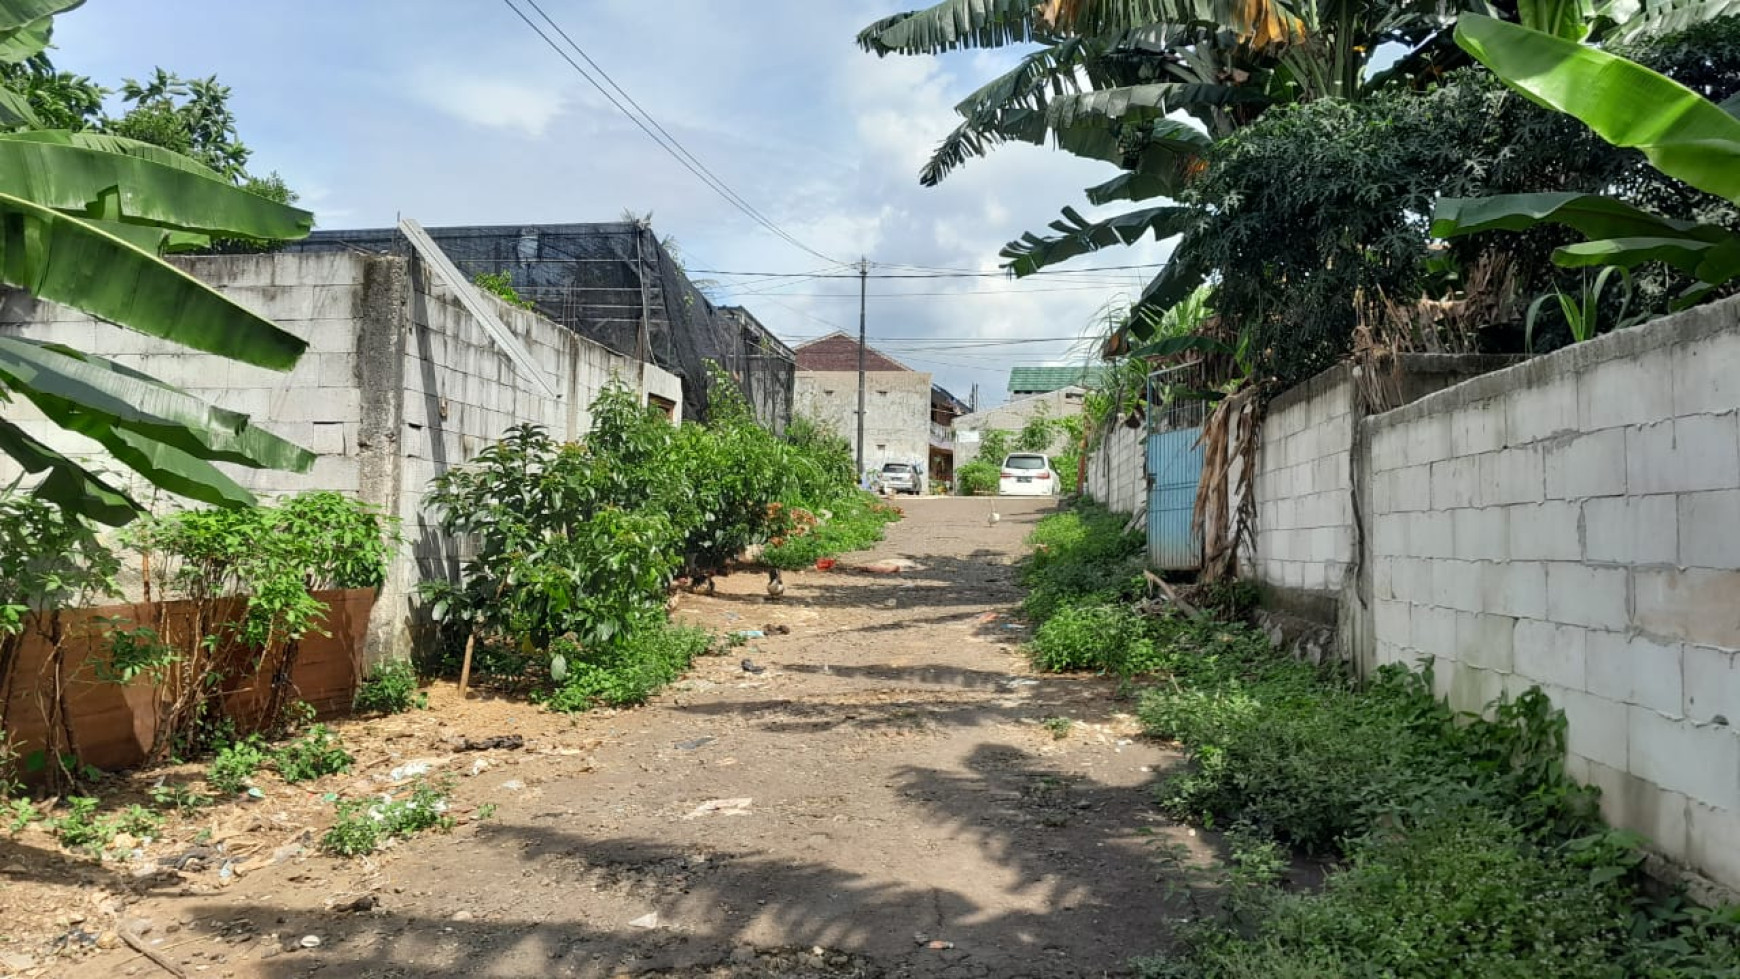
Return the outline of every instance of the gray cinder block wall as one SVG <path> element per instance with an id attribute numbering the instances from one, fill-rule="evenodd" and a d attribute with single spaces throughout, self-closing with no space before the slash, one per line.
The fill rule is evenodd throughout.
<path id="1" fill-rule="evenodd" d="M 1537 683 L 1568 716 L 1570 772 L 1602 788 L 1608 820 L 1648 835 L 1663 853 L 1730 887 L 1740 887 L 1740 608 L 1740 302 L 1732 299 L 1583 343 L 1480 378 L 1361 423 L 1371 453 L 1367 556 L 1373 600 L 1364 654 L 1377 663 L 1436 659 L 1435 679 L 1454 707 L 1472 710 Z"/>
<path id="2" fill-rule="evenodd" d="M 1146 423 L 1139 421 L 1134 427 L 1121 423 L 1106 432 L 1087 460 L 1086 494 L 1115 513 L 1132 514 L 1145 508 L 1147 493 L 1145 466 Z"/>
<path id="3" fill-rule="evenodd" d="M 351 494 L 399 518 L 405 538 L 371 618 L 367 650 L 370 662 L 409 656 L 419 622 L 412 597 L 419 577 L 457 573 L 458 544 L 442 538 L 423 502 L 433 476 L 470 460 L 514 423 L 542 423 L 558 438 L 578 438 L 590 428 L 590 403 L 613 376 L 680 409 L 683 399 L 679 378 L 605 349 L 535 314 L 486 297 L 541 368 L 559 396 L 552 400 L 498 348 L 483 327 L 414 260 L 343 252 L 182 258 L 180 266 L 310 343 L 295 370 L 284 375 L 192 351 L 90 318 L 74 310 L 13 293 L 0 308 L 0 332 L 61 342 L 117 360 L 235 411 L 318 454 L 306 475 L 223 466 L 240 483 L 262 497 L 322 488 Z M 53 447 L 102 464 L 100 447 L 53 425 L 23 401 L 4 406 L 5 416 Z M 19 474 L 0 458 L 0 482 Z M 146 494 L 156 507 L 173 507 L 176 501 Z"/>

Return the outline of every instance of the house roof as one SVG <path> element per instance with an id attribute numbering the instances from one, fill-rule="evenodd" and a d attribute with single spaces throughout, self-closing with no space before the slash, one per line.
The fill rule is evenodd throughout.
<path id="1" fill-rule="evenodd" d="M 859 342 L 842 332 L 836 332 L 795 348 L 797 368 L 804 371 L 858 371 Z M 864 367 L 865 371 L 890 372 L 912 372 L 912 369 L 870 347 L 865 347 Z"/>
<path id="2" fill-rule="evenodd" d="M 1010 371 L 1008 390 L 1012 393 L 1044 393 L 1072 385 L 1090 387 L 1097 385 L 1103 369 L 1095 366 L 1079 366 L 1014 367 Z"/>

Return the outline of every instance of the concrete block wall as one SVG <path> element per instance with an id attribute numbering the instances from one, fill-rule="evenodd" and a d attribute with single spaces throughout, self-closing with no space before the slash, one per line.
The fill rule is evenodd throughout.
<path id="1" fill-rule="evenodd" d="M 1471 710 L 1538 684 L 1568 716 L 1569 766 L 1575 776 L 1601 787 L 1608 820 L 1648 835 L 1666 855 L 1729 887 L 1740 887 L 1740 646 L 1740 303 L 1728 300 L 1584 343 L 1454 387 L 1361 423 L 1369 452 L 1369 500 L 1365 514 L 1371 597 L 1368 658 L 1377 664 L 1435 659 L 1435 681 L 1454 707 Z"/>
<path id="2" fill-rule="evenodd" d="M 485 295 L 484 299 L 528 352 L 559 397 L 552 398 L 519 368 L 445 285 L 431 275 L 425 265 L 413 262 L 404 271 L 407 306 L 402 320 L 399 380 L 389 386 L 402 392 L 396 436 L 400 448 L 397 510 L 406 542 L 380 602 L 394 619 L 375 623 L 370 639 L 371 658 L 401 658 L 420 640 L 424 625 L 415 613 L 414 593 L 417 580 L 457 576 L 464 555 L 461 543 L 440 533 L 437 515 L 424 502 L 435 477 L 467 462 L 517 424 L 538 424 L 559 440 L 579 440 L 592 428 L 591 403 L 615 379 L 636 390 L 644 404 L 650 392 L 675 405 L 673 421 L 681 421 L 682 381 L 665 371 L 614 352 L 539 315 Z"/>
<path id="3" fill-rule="evenodd" d="M 1269 406 L 1260 434 L 1254 482 L 1257 516 L 1249 576 L 1273 590 L 1340 594 L 1357 559 L 1352 486 L 1357 394 L 1351 368 L 1339 367 L 1325 372 L 1277 397 Z"/>
<path id="4" fill-rule="evenodd" d="M 483 327 L 418 264 L 396 257 L 338 252 L 184 258 L 181 267 L 310 343 L 294 370 L 280 374 L 195 352 L 14 293 L 0 307 L 0 333 L 62 342 L 117 360 L 237 412 L 318 454 L 305 475 L 219 464 L 244 486 L 262 497 L 319 489 L 349 493 L 400 518 L 406 541 L 373 608 L 366 651 L 370 661 L 408 656 L 416 635 L 415 586 L 420 577 L 457 574 L 459 549 L 441 536 L 424 502 L 434 476 L 471 459 L 515 423 L 539 423 L 560 439 L 581 438 L 591 426 L 590 404 L 613 376 L 680 407 L 683 401 L 681 381 L 676 376 L 612 352 L 531 312 L 485 297 L 539 365 L 558 397 L 551 398 L 498 348 Z M 2 408 L 6 417 L 51 446 L 103 466 L 101 447 L 59 429 L 20 398 Z M 19 473 L 0 457 L 0 482 L 10 482 Z M 140 488 L 140 499 L 175 505 Z"/>
<path id="5" fill-rule="evenodd" d="M 878 469 L 886 462 L 912 463 L 927 469 L 930 450 L 930 417 L 931 373 L 910 371 L 872 371 L 865 374 L 865 467 Z M 795 378 L 793 415 L 819 421 L 847 439 L 855 451 L 857 438 L 858 374 L 852 371 L 799 371 Z"/>
<path id="6" fill-rule="evenodd" d="M 271 495 L 321 488 L 356 494 L 360 489 L 362 402 L 357 380 L 359 315 L 369 259 L 349 254 L 314 255 L 261 255 L 177 258 L 175 262 L 233 300 L 277 322 L 283 329 L 308 341 L 308 350 L 292 372 L 282 373 L 225 360 L 98 320 L 76 310 L 11 292 L 0 307 L 0 334 L 59 342 L 112 359 L 231 410 L 247 414 L 269 430 L 319 454 L 311 471 L 301 474 L 255 469 L 221 463 L 217 465 L 252 493 Z M 93 463 L 106 456 L 98 444 L 58 428 L 21 397 L 4 406 L 5 417 L 53 448 Z M 116 478 L 148 497 L 150 492 L 123 469 L 109 465 Z M 8 484 L 20 474 L 10 459 L 0 458 L 0 484 Z"/>
<path id="7" fill-rule="evenodd" d="M 1147 493 L 1145 466 L 1146 425 L 1138 423 L 1134 428 L 1120 423 L 1106 433 L 1088 460 L 1086 491 L 1089 496 L 1115 513 L 1130 514 L 1145 508 Z"/>

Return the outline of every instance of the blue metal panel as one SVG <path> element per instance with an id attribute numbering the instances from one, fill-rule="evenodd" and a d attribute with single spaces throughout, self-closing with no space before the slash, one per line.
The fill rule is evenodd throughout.
<path id="1" fill-rule="evenodd" d="M 1192 532 L 1194 505 L 1203 466 L 1203 449 L 1200 443 L 1202 428 L 1198 426 L 1151 432 L 1147 442 L 1147 470 L 1150 476 L 1147 527 L 1149 562 L 1156 570 L 1190 570 L 1200 567 L 1202 549 L 1199 535 Z"/>

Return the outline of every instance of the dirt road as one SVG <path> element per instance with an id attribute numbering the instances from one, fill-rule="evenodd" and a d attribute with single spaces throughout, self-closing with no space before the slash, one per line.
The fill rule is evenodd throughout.
<path id="1" fill-rule="evenodd" d="M 1120 973 L 1130 956 L 1156 950 L 1182 909 L 1167 903 L 1152 839 L 1197 842 L 1153 812 L 1148 786 L 1177 757 L 1136 737 L 1136 726 L 1104 680 L 1032 676 L 1017 647 L 1027 634 L 1008 619 L 1020 597 L 1009 565 L 1049 501 L 998 501 L 1002 522 L 989 526 L 987 500 L 916 500 L 872 556 L 912 558 L 921 567 L 899 574 L 793 573 L 781 601 L 766 601 L 761 574 L 724 578 L 715 597 L 685 597 L 677 616 L 724 630 L 790 627 L 724 657 L 704 657 L 689 676 L 643 709 L 577 718 L 568 737 L 591 748 L 502 759 L 459 783 L 458 802 L 498 804 L 494 819 L 447 836 L 429 835 L 363 863 L 307 857 L 207 894 L 153 898 L 128 910 L 160 923 L 153 936 L 193 976 L 677 976 L 1086 977 Z M 82 963 L 80 975 L 155 974 L 156 966 L 121 949 Z M 366 892 L 380 902 L 373 910 L 343 913 L 327 908 L 336 895 Z M 746 655 L 765 672 L 747 673 L 738 662 Z"/>

